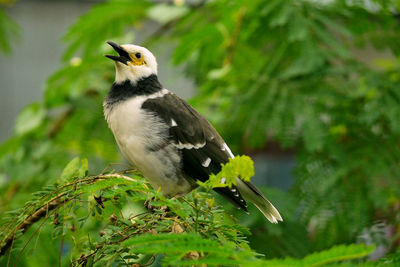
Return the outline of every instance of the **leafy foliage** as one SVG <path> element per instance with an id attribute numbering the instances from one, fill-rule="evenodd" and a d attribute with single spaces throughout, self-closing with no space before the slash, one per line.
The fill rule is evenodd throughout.
<path id="1" fill-rule="evenodd" d="M 254 175 L 254 164 L 250 157 L 246 156 L 236 156 L 235 158 L 231 158 L 228 163 L 223 165 L 221 171 L 217 174 L 212 174 L 206 182 L 197 182 L 201 185 L 205 187 L 209 190 L 213 188 L 220 187 L 229 187 L 236 184 L 236 178 L 239 177 L 245 181 L 249 181 Z"/>
<path id="2" fill-rule="evenodd" d="M 75 246 L 70 253 L 75 260 L 71 262 L 72 265 L 103 264 L 110 266 L 117 262 L 128 264 L 146 261 L 158 254 L 166 254 L 162 261 L 167 265 L 191 265 L 197 262 L 215 265 L 229 263 L 237 265 L 249 261 L 259 265 L 260 261 L 246 243 L 244 235 L 249 233 L 247 229 L 226 221 L 222 209 L 215 205 L 212 196 L 206 193 L 196 192 L 183 201 L 176 199 L 167 199 L 147 185 L 142 177 L 136 175 L 132 178 L 119 174 L 106 174 L 78 177 L 76 175 L 87 168 L 87 161 L 74 158 L 65 168 L 58 182 L 35 193 L 33 198 L 20 210 L 10 213 L 11 217 L 4 219 L 0 233 L 0 251 L 2 255 L 11 245 L 15 251 L 22 250 L 18 233 L 22 233 L 43 217 L 43 225 L 49 217 L 53 220 L 47 225 L 52 228 L 53 238 L 62 236 L 63 240 L 71 239 Z M 159 209 L 144 212 L 139 207 L 129 210 L 121 210 L 126 204 L 152 199 L 149 204 Z M 78 233 L 90 230 L 100 235 L 83 236 Z M 15 257 L 14 265 L 18 260 L 19 256 Z"/>
<path id="3" fill-rule="evenodd" d="M 328 264 L 342 261 L 347 260 L 356 259 L 364 257 L 371 253 L 375 248 L 374 246 L 368 247 L 363 246 L 365 245 L 350 245 L 346 246 L 341 244 L 340 246 L 336 246 L 328 250 L 314 253 L 310 255 L 299 261 L 298 259 L 287 258 L 283 260 L 270 260 L 266 262 L 266 266 L 324 266 Z"/>
<path id="4" fill-rule="evenodd" d="M 10 19 L 2 8 L 0 6 L 0 51 L 7 53 L 10 53 L 12 49 L 11 48 L 11 41 L 17 37 L 18 37 L 19 28 L 15 22 Z"/>
<path id="5" fill-rule="evenodd" d="M 117 264 L 145 264 L 154 260 L 159 255 L 163 255 L 161 261 L 164 266 L 190 266 L 194 264 L 221 265 L 233 266 L 237 265 L 264 266 L 269 264 L 273 266 L 294 264 L 299 261 L 291 259 L 267 261 L 260 259 L 250 248 L 245 238 L 249 233 L 248 229 L 235 223 L 230 219 L 226 219 L 222 209 L 215 203 L 211 194 L 193 191 L 186 199 L 167 199 L 159 192 L 151 189 L 142 177 L 136 175 L 132 178 L 118 173 L 104 174 L 93 176 L 75 176 L 87 170 L 87 161 L 74 158 L 64 169 L 58 182 L 33 194 L 33 198 L 21 209 L 9 213 L 8 217 L 3 219 L 0 235 L 0 256 L 12 247 L 11 260 L 16 266 L 23 251 L 29 246 L 30 238 L 22 243 L 22 235 L 38 221 L 43 220 L 32 235 L 44 228 L 53 233 L 52 238 L 61 238 L 62 242 L 71 242 L 73 246 L 64 259 L 65 264 L 69 256 L 71 266 L 113 266 Z M 306 265 L 320 265 L 324 263 L 363 258 L 374 249 L 361 245 L 335 247 L 330 250 L 308 256 L 301 261 Z M 144 211 L 137 205 L 129 210 L 122 208 L 150 198 L 151 211 Z M 225 165 L 234 169 L 244 164 L 238 160 Z M 80 233 L 87 232 L 87 236 Z"/>
<path id="6" fill-rule="evenodd" d="M 46 262 L 55 266 L 61 253 L 63 263 L 69 263 L 70 252 L 77 264 L 96 262 L 149 262 L 152 255 L 144 256 L 140 253 L 149 248 L 159 252 L 163 246 L 171 252 L 161 259 L 157 256 L 155 265 L 162 261 L 165 265 L 216 264 L 239 265 L 245 261 L 256 264 L 307 265 L 342 262 L 341 253 L 351 259 L 362 258 L 373 249 L 351 244 L 359 241 L 385 248 L 388 255 L 376 264 L 383 265 L 398 261 L 400 174 L 400 93 L 400 66 L 399 4 L 397 0 L 345 1 L 241 0 L 191 1 L 183 6 L 145 1 L 112 1 L 97 4 L 70 27 L 65 37 L 68 47 L 63 57 L 64 65 L 48 79 L 43 102 L 32 104 L 24 109 L 17 121 L 14 135 L 0 147 L 0 212 L 6 223 L 2 229 L 2 238 L 11 233 L 16 240 L 9 258 L 23 266 L 38 266 Z M 117 176 L 98 179 L 88 173 L 87 162 L 91 162 L 91 173 L 112 172 L 125 166 L 108 164 L 122 161 L 116 150 L 112 135 L 106 128 L 100 104 L 113 79 L 113 66 L 101 56 L 110 52 L 104 41 L 111 39 L 120 43 L 136 43 L 139 38 L 157 54 L 158 46 L 173 45 L 172 62 L 183 67 L 186 75 L 194 80 L 198 87 L 198 93 L 191 103 L 211 120 L 234 151 L 268 148 L 275 141 L 284 149 L 289 148 L 296 153 L 295 184 L 289 192 L 268 188 L 262 189 L 283 214 L 285 222 L 278 225 L 268 225 L 260 214 L 250 206 L 250 216 L 241 214 L 228 206 L 223 207 L 241 223 L 232 223 L 233 219 L 216 206 L 208 193 L 196 191 L 182 201 L 164 199 L 159 193 L 144 187 L 144 181 L 136 173 L 132 182 Z M 0 13 L 0 49 L 7 51 L 17 27 L 1 10 Z M 166 215 L 159 209 L 128 221 L 130 209 L 141 210 L 137 204 L 152 197 L 151 206 L 168 206 L 170 210 Z M 221 178 L 252 173 L 242 167 L 223 169 L 226 173 L 213 176 L 208 189 L 219 182 Z M 24 228 L 13 230 L 38 210 L 44 218 L 37 230 Z M 40 254 L 42 258 L 29 258 L 26 252 L 18 256 L 24 244 L 39 233 L 40 237 L 35 246 L 35 255 Z M 47 214 L 40 208 L 62 192 L 66 203 L 53 202 L 54 209 Z M 138 229 L 136 244 L 120 239 Z M 160 28 L 151 33 L 143 26 L 149 21 Z M 221 252 L 201 250 L 208 246 L 219 246 Z M 184 230 L 184 234 L 171 233 L 175 224 Z M 290 257 L 268 261 L 260 258 L 254 251 L 265 254 L 268 259 Z M 368 62 L 364 54 L 376 54 L 377 60 Z M 67 162 L 76 155 L 89 160 L 75 159 L 61 172 Z M 391 55 L 389 59 L 381 59 L 381 50 Z M 4 266 L 9 259 L 2 257 L 0 261 Z M 173 248 L 164 242 L 175 242 Z M 159 235 L 151 232 L 154 227 Z M 250 243 L 245 243 L 244 234 Z"/>

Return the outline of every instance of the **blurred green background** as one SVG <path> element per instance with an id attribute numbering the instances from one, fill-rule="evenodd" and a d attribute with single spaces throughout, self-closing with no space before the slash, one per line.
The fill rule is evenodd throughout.
<path id="1" fill-rule="evenodd" d="M 0 215 L 24 205 L 35 191 L 55 182 L 66 164 L 75 156 L 89 158 L 91 174 L 98 174 L 110 163 L 124 163 L 102 114 L 102 101 L 114 79 L 114 65 L 102 55 L 111 51 L 104 42 L 133 43 L 148 47 L 158 59 L 160 80 L 165 87 L 186 99 L 212 122 L 236 154 L 249 154 L 255 162 L 255 183 L 260 186 L 282 214 L 284 222 L 277 225 L 270 225 L 255 208 L 249 216 L 238 212 L 228 204 L 223 206 L 253 232 L 248 238 L 253 249 L 269 258 L 293 257 L 297 258 L 341 244 L 363 243 L 376 245 L 376 249 L 368 258 L 382 263 L 400 261 L 400 113 L 400 0 L 305 0 L 203 1 L 199 0 L 151 1 L 3 1 L 0 11 L 0 115 Z M 58 240 L 51 239 L 51 233 L 43 231 L 31 255 L 25 254 L 20 266 L 39 266 L 44 262 L 57 264 Z M 125 169 L 127 165 L 117 164 L 112 168 Z M 43 253 L 54 246 L 55 253 Z"/>

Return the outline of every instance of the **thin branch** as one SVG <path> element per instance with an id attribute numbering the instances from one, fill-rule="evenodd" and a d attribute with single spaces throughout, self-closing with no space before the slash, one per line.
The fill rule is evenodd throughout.
<path id="1" fill-rule="evenodd" d="M 4 254 L 8 249 L 11 245 L 14 239 L 15 235 L 18 231 L 22 231 L 22 233 L 25 233 L 34 223 L 38 221 L 42 218 L 47 216 L 48 212 L 54 209 L 60 205 L 63 201 L 63 197 L 64 197 L 66 193 L 62 193 L 62 194 L 56 196 L 49 201 L 38 209 L 26 219 L 16 226 L 14 230 L 5 237 L 3 239 L 0 244 L 0 256 Z"/>
<path id="2" fill-rule="evenodd" d="M 14 239 L 17 232 L 25 233 L 31 226 L 42 218 L 48 216 L 49 212 L 55 209 L 60 206 L 64 205 L 68 202 L 76 197 L 70 198 L 66 197 L 69 192 L 63 192 L 54 197 L 38 208 L 24 220 L 20 223 L 6 236 L 1 240 L 0 245 L 0 256 L 4 254 L 10 247 Z M 103 180 L 113 178 L 115 177 L 127 180 L 133 182 L 137 182 L 137 180 L 127 176 L 117 173 L 113 174 L 108 174 L 93 176 L 75 181 L 67 184 L 60 188 L 64 188 L 82 183 L 89 182 L 94 182 L 98 180 Z"/>
<path id="3" fill-rule="evenodd" d="M 61 267 L 62 254 L 63 244 L 64 238 L 64 234 L 63 236 L 62 234 L 60 243 L 59 256 L 59 267 Z"/>
<path id="4" fill-rule="evenodd" d="M 32 239 L 37 233 L 41 228 L 46 221 L 49 217 L 46 217 L 43 221 L 30 237 L 18 255 L 13 265 L 13 267 L 17 266 L 18 261 L 22 255 L 23 252 Z"/>
<path id="5" fill-rule="evenodd" d="M 229 66 L 233 61 L 234 60 L 236 47 L 238 42 L 240 33 L 247 10 L 247 9 L 244 5 L 238 12 L 234 28 L 232 34 L 232 35 L 226 48 L 227 52 L 227 55 L 223 63 L 224 66 L 228 65 Z"/>
<path id="6" fill-rule="evenodd" d="M 51 138 L 55 137 L 60 130 L 62 130 L 62 129 L 69 117 L 73 114 L 74 110 L 72 107 L 68 107 L 61 115 L 60 117 L 55 120 L 53 124 L 48 133 L 48 136 Z"/>

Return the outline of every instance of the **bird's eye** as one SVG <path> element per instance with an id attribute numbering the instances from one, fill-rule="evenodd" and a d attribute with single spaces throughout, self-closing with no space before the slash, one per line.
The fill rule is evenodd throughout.
<path id="1" fill-rule="evenodd" d="M 142 58 L 141 57 L 141 53 L 137 52 L 139 53 L 135 53 L 135 57 L 138 59 Z"/>

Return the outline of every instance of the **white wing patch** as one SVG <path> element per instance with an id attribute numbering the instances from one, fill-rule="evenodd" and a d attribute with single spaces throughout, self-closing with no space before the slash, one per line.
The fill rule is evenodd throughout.
<path id="1" fill-rule="evenodd" d="M 226 178 L 222 177 L 224 178 L 221 178 L 220 183 L 223 184 L 226 182 Z"/>
<path id="2" fill-rule="evenodd" d="M 173 119 L 171 119 L 171 127 L 177 126 L 177 124 L 175 120 Z"/>
<path id="3" fill-rule="evenodd" d="M 202 164 L 203 167 L 208 167 L 211 162 L 211 158 L 207 157 L 207 158 Z"/>
<path id="4" fill-rule="evenodd" d="M 180 142 L 177 144 L 174 145 L 179 149 L 197 149 L 201 148 L 205 146 L 206 142 L 197 144 L 194 145 L 189 143 L 190 144 L 183 144 Z"/>

